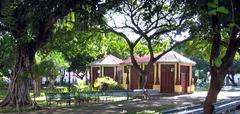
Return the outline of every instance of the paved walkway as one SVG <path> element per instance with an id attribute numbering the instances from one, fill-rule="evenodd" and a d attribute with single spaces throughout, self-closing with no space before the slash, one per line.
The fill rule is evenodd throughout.
<path id="1" fill-rule="evenodd" d="M 34 112 L 29 112 L 19 113 L 22 114 L 119 114 L 128 112 L 132 112 L 141 111 L 145 109 L 153 109 L 161 106 L 168 105 L 173 105 L 177 107 L 194 105 L 195 104 L 203 103 L 204 100 L 207 94 L 207 92 L 196 92 L 193 94 L 180 95 L 168 97 L 162 97 L 156 100 L 141 100 L 125 101 L 112 103 L 104 104 L 86 104 L 69 108 L 54 108 L 46 110 L 41 110 Z M 240 91 L 231 92 L 223 91 L 219 94 L 218 100 L 230 99 L 235 97 L 239 97 L 240 95 Z"/>

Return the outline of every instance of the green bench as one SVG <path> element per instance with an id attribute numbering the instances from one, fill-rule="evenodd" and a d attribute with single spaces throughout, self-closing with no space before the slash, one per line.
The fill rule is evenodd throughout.
<path id="1" fill-rule="evenodd" d="M 45 93 L 47 105 L 51 105 L 52 102 L 56 102 L 58 106 L 59 102 L 61 106 L 62 101 L 63 102 L 69 103 L 70 106 L 72 99 L 72 97 L 70 93 Z"/>
<path id="2" fill-rule="evenodd" d="M 82 103 L 86 102 L 84 103 L 96 102 L 100 102 L 100 96 L 102 96 L 102 92 L 92 91 L 88 91 L 84 92 L 79 92 L 75 98 L 75 99 L 78 104 Z"/>

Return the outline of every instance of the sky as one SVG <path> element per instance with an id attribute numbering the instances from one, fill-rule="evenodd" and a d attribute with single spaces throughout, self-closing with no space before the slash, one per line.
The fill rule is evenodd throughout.
<path id="1" fill-rule="evenodd" d="M 105 15 L 107 19 L 108 25 L 112 27 L 112 28 L 117 27 L 121 28 L 119 29 L 117 29 L 115 28 L 116 31 L 121 32 L 128 36 L 130 40 L 134 41 L 136 39 L 140 36 L 129 29 L 122 29 L 122 28 L 124 25 L 126 21 L 128 25 L 132 25 L 129 21 L 129 20 L 126 15 L 125 17 L 123 14 L 117 13 L 113 13 L 111 14 L 109 13 Z M 171 37 L 175 39 L 173 40 L 180 41 L 181 41 L 189 37 L 189 33 L 188 31 L 184 31 L 179 34 L 175 35 L 176 32 L 169 33 L 168 36 L 164 36 L 162 37 L 167 37 L 171 36 Z M 156 30 L 153 30 L 153 31 L 149 33 L 149 35 L 153 34 Z"/>

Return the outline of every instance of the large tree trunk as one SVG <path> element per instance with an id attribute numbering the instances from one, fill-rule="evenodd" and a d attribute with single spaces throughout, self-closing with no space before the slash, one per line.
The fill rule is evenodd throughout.
<path id="1" fill-rule="evenodd" d="M 54 87 L 54 80 L 56 79 L 52 77 L 54 76 L 49 76 L 49 79 L 48 88 L 53 89 Z"/>
<path id="2" fill-rule="evenodd" d="M 145 89 L 145 84 L 146 80 L 145 82 L 146 76 L 144 74 L 140 74 L 139 79 L 139 88 L 141 89 Z"/>
<path id="3" fill-rule="evenodd" d="M 35 79 L 34 89 L 35 95 L 36 97 L 37 95 L 37 97 L 41 95 L 41 85 L 42 77 L 39 77 Z"/>
<path id="4" fill-rule="evenodd" d="M 16 106 L 21 107 L 27 106 L 31 105 L 32 101 L 30 98 L 29 93 L 29 80 L 27 79 L 19 79 L 17 80 L 11 80 L 8 88 L 8 92 L 7 95 L 0 105 L 1 105 L 1 107 L 7 106 L 14 107 Z"/>
<path id="5" fill-rule="evenodd" d="M 144 74 L 143 80 L 144 78 L 143 83 L 143 89 L 145 89 L 147 84 L 149 73 L 149 71 L 145 76 Z"/>
<path id="6" fill-rule="evenodd" d="M 204 114 L 211 114 L 213 112 L 213 108 L 214 108 L 212 104 L 216 102 L 217 100 L 218 93 L 219 93 L 222 87 L 223 83 L 223 82 L 222 78 L 219 77 L 224 77 L 224 75 L 222 74 L 217 73 L 217 71 L 212 71 L 211 74 L 211 80 L 210 85 L 207 96 L 204 103 Z"/>
<path id="7" fill-rule="evenodd" d="M 0 105 L 1 107 L 6 106 L 21 107 L 25 106 L 30 105 L 32 104 L 32 100 L 30 99 L 29 92 L 29 76 L 31 69 L 30 69 L 33 64 L 34 57 L 35 51 L 29 50 L 26 45 L 22 46 L 19 46 L 17 51 L 15 68 L 11 74 L 10 78 L 10 82 L 7 95 L 3 101 Z"/>
<path id="8" fill-rule="evenodd" d="M 150 70 L 154 68 L 153 66 L 153 62 L 150 61 L 148 64 L 147 66 L 146 64 L 146 67 L 144 71 L 145 73 L 143 75 L 143 80 L 144 78 L 143 83 L 143 89 L 145 89 L 147 85 L 148 79 L 150 75 Z"/>

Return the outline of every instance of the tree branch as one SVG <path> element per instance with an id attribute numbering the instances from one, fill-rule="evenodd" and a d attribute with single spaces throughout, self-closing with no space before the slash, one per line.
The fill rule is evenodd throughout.
<path id="1" fill-rule="evenodd" d="M 176 47 L 180 45 L 185 42 L 192 40 L 194 38 L 188 38 L 184 40 L 176 43 L 171 47 L 168 49 L 164 51 L 160 54 L 156 56 L 153 60 L 153 62 L 155 62 L 159 59 L 164 55 Z"/>

